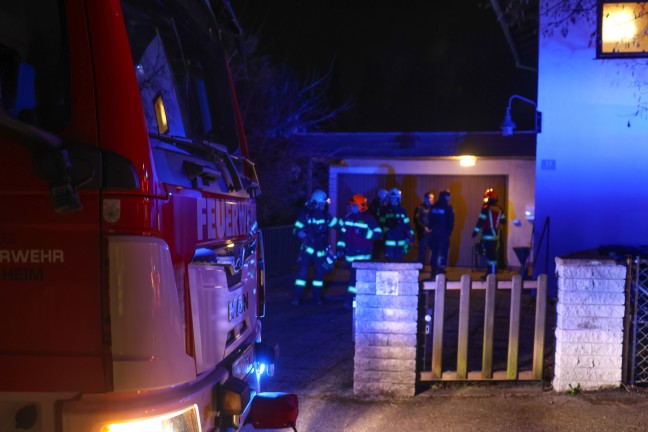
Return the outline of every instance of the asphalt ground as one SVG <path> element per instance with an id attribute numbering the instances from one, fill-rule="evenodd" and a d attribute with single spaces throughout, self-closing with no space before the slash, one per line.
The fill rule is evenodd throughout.
<path id="1" fill-rule="evenodd" d="M 299 398 L 300 412 L 296 430 L 303 432 L 433 431 L 648 431 L 648 388 L 625 387 L 589 392 L 556 393 L 551 387 L 550 377 L 543 382 L 511 383 L 441 383 L 419 387 L 413 398 L 394 400 L 365 400 L 356 398 L 353 393 L 354 343 L 352 333 L 352 311 L 344 307 L 344 286 L 345 272 L 338 269 L 328 277 L 325 286 L 325 302 L 321 306 L 308 296 L 300 306 L 291 305 L 293 278 L 289 276 L 268 281 L 266 316 L 263 321 L 265 342 L 280 344 L 274 377 L 263 377 L 263 390 L 296 393 Z M 241 431 L 260 430 L 246 424 Z"/>

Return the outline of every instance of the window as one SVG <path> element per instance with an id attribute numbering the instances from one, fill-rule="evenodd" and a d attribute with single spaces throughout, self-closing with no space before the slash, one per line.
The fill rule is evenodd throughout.
<path id="1" fill-rule="evenodd" d="M 598 11 L 598 24 L 597 57 L 605 58 L 648 57 L 648 2 L 612 2 L 600 0 Z"/>
<path id="2" fill-rule="evenodd" d="M 231 154 L 239 154 L 239 144 L 236 120 L 225 53 L 208 9 L 203 0 L 164 1 L 164 7 L 152 0 L 123 0 L 122 4 L 137 77 L 148 130 L 153 134 L 165 134 L 170 136 L 219 144 L 226 147 Z"/>
<path id="3" fill-rule="evenodd" d="M 70 114 L 69 68 L 67 54 L 66 28 L 61 6 L 58 1 L 42 0 L 27 1 L 5 1 L 0 3 L 0 107 L 10 116 L 35 127 L 59 134 L 64 127 Z"/>

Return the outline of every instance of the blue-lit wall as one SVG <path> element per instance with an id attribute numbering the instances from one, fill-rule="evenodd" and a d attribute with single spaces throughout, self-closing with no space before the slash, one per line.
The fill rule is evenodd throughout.
<path id="1" fill-rule="evenodd" d="M 539 51 L 538 108 L 543 114 L 542 130 L 537 139 L 536 186 L 536 215 L 535 244 L 539 242 L 543 223 L 546 217 L 550 217 L 549 273 L 552 282 L 550 288 L 555 294 L 554 257 L 597 248 L 602 245 L 614 244 L 643 245 L 648 244 L 648 118 L 634 116 L 638 106 L 637 80 L 644 80 L 648 85 L 648 72 L 641 76 L 633 75 L 633 60 L 597 60 L 595 46 L 589 44 L 596 20 L 593 14 L 589 25 L 580 23 L 571 27 L 568 36 L 563 38 L 557 30 L 551 37 L 542 35 L 548 21 L 541 17 L 541 32 Z M 543 273 L 545 269 L 545 244 L 536 258 L 535 273 Z"/>

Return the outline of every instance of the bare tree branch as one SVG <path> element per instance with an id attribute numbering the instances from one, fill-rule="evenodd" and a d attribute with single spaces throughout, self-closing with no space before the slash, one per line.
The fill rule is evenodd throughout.
<path id="1" fill-rule="evenodd" d="M 593 46 L 598 36 L 597 0 L 536 0 L 539 4 L 539 18 L 542 22 L 541 33 L 543 37 L 551 37 L 557 32 L 563 37 L 567 37 L 572 27 L 577 25 L 593 29 L 589 36 L 588 46 Z M 633 89 L 637 104 L 634 112 L 628 113 L 628 117 L 639 117 L 648 120 L 648 60 L 642 59 L 625 59 L 623 65 L 630 71 L 631 81 L 628 85 Z M 524 15 L 525 8 L 532 0 L 501 0 L 505 15 L 506 22 L 511 26 L 517 25 L 530 19 L 536 19 Z M 639 12 L 635 14 L 635 18 L 639 18 L 648 12 L 644 6 Z M 648 26 L 641 31 L 644 36 L 648 36 Z M 488 6 L 483 0 L 482 4 Z"/>
<path id="2" fill-rule="evenodd" d="M 285 64 L 273 64 L 268 56 L 258 50 L 258 38 L 253 34 L 244 34 L 237 40 L 228 40 L 230 65 L 252 158 L 255 162 L 260 180 L 262 191 L 257 208 L 259 223 L 266 226 L 292 222 L 298 207 L 302 205 L 306 196 L 306 159 L 298 157 L 289 136 L 294 134 L 318 131 L 333 121 L 338 114 L 351 107 L 350 102 L 331 108 L 328 98 L 328 88 L 331 77 L 331 68 L 326 74 L 300 77 Z M 327 169 L 314 170 L 323 177 L 315 180 L 321 188 L 326 184 Z"/>

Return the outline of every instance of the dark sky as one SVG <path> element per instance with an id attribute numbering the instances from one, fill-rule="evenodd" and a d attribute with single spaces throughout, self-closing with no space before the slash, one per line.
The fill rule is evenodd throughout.
<path id="1" fill-rule="evenodd" d="M 329 131 L 496 131 L 501 123 L 509 95 L 516 94 L 536 100 L 537 73 L 517 68 L 493 10 L 480 6 L 481 0 L 368 1 L 362 0 L 331 1 L 321 0 L 232 0 L 232 4 L 245 31 L 258 32 L 261 38 L 261 48 L 277 62 L 284 61 L 302 74 L 323 74 L 332 67 L 330 90 L 331 101 L 335 106 L 350 100 L 353 108 L 339 115 Z M 516 120 L 521 127 L 525 119 Z"/>

